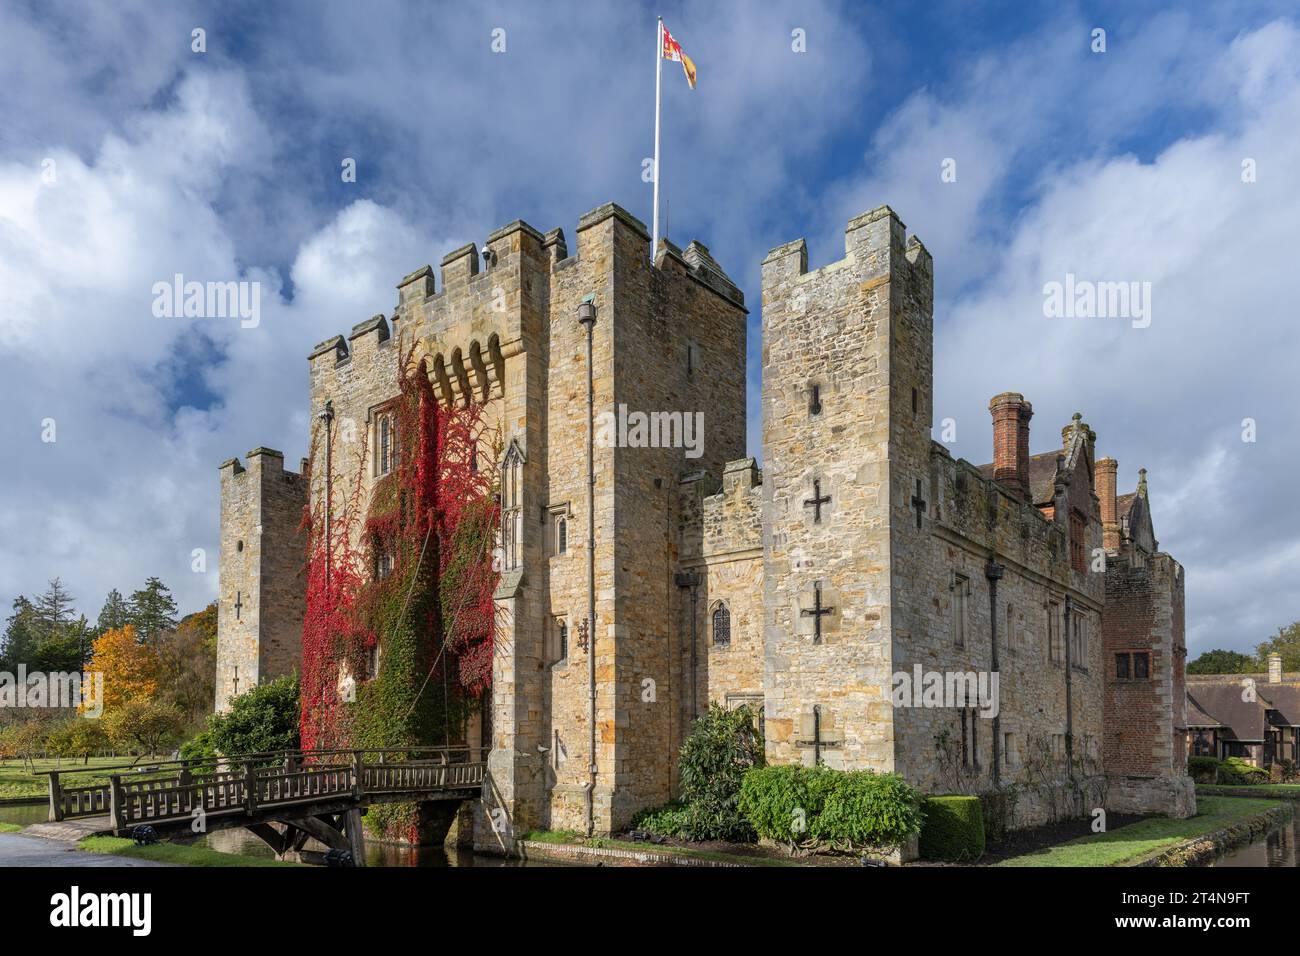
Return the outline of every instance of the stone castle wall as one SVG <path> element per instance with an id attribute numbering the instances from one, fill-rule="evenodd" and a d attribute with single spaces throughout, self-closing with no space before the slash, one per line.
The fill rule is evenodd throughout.
<path id="1" fill-rule="evenodd" d="M 891 669 L 892 613 L 891 501 L 899 495 L 893 457 L 899 442 L 892 429 L 891 372 L 898 332 L 906 335 L 902 288 L 912 267 L 904 252 L 904 227 L 886 206 L 853 220 L 846 231 L 846 258 L 810 273 L 803 239 L 772 251 L 763 263 L 764 645 L 765 716 L 769 762 L 814 764 L 819 744 L 821 761 L 832 767 L 894 769 L 894 714 L 887 695 Z"/>
<path id="2" fill-rule="evenodd" d="M 282 453 L 260 447 L 247 454 L 247 469 L 234 458 L 221 465 L 221 504 L 218 613 L 218 645 L 215 708 L 226 711 L 230 698 L 264 681 L 298 671 L 301 660 L 301 634 L 305 589 L 305 540 L 299 529 L 306 500 L 305 483 L 300 474 L 284 471 Z"/>
<path id="3" fill-rule="evenodd" d="M 844 259 L 809 273 L 803 239 L 772 251 L 763 264 L 763 471 L 744 456 L 746 312 L 742 296 L 703 246 L 664 243 L 652 265 L 645 225 L 611 203 L 581 217 L 570 255 L 564 234 L 514 222 L 488 236 L 486 260 L 473 243 L 418 271 L 399 282 L 396 307 L 318 345 L 309 358 L 313 423 L 310 501 L 320 515 L 326 486 L 319 412 L 328 400 L 335 411 L 331 504 L 337 522 L 354 506 L 358 532 L 377 478 L 378 422 L 398 390 L 399 362 L 424 357 L 440 401 L 484 406 L 480 460 L 516 469 L 518 494 L 502 496 L 517 547 L 503 557 L 492 695 L 466 735 L 472 744 L 489 731 L 491 785 L 474 830 L 478 845 L 502 847 L 530 828 L 585 829 L 589 803 L 596 832 L 618 831 L 639 810 L 677 795 L 677 754 L 695 716 L 710 704 L 762 706 L 770 760 L 892 770 L 928 792 L 982 792 L 1011 781 L 1025 785 L 1016 825 L 1043 822 L 1074 799 L 1060 748 L 1070 710 L 1077 772 L 1095 782 L 1102 763 L 1107 655 L 1102 636 L 1109 577 L 1070 565 L 1069 514 L 1083 514 L 1086 554 L 1103 544 L 1093 477 L 1093 435 L 1080 421 L 1065 430 L 1062 453 L 1072 463 L 1047 506 L 1036 507 L 1016 484 L 999 483 L 929 440 L 933 414 L 933 267 L 929 254 L 886 206 L 848 223 Z M 300 639 L 302 541 L 265 533 L 306 496 L 301 482 L 246 478 L 275 472 L 266 454 L 223 468 L 219 691 L 234 676 L 286 667 L 285 633 Z M 576 318 L 584 298 L 597 306 L 591 341 L 595 413 L 703 413 L 705 431 L 698 458 L 682 447 L 636 447 L 601 441 L 594 446 L 595 622 L 587 637 L 587 330 Z M 892 706 L 892 676 L 899 671 L 993 671 L 993 617 L 997 617 L 998 720 L 945 708 Z M 1086 629 L 1085 655 L 1070 666 L 1051 652 L 1051 629 L 1062 630 L 1066 598 Z M 1181 578 L 1160 584 L 1162 633 L 1181 645 Z M 595 774 L 591 773 L 588 664 L 596 671 Z M 231 619 L 235 593 L 277 616 Z M 1003 570 L 994 607 L 985 570 L 991 556 Z M 730 641 L 715 639 L 714 612 L 729 612 Z M 1158 732 L 1172 746 L 1180 718 L 1163 714 Z M 1176 668 L 1169 673 L 1168 698 L 1180 697 Z M 260 515 L 264 533 L 249 547 Z"/>

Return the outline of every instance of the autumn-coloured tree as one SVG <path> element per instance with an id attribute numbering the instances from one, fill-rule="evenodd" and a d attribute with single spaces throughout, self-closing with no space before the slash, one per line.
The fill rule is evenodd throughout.
<path id="1" fill-rule="evenodd" d="M 201 611 L 182 618 L 175 631 L 162 634 L 155 644 L 159 665 L 157 676 L 163 698 L 176 705 L 191 725 L 197 726 L 212 709 L 215 692 L 216 628 L 216 602 Z"/>
<path id="2" fill-rule="evenodd" d="M 184 718 L 178 709 L 172 705 L 142 697 L 136 697 L 121 703 L 105 717 L 104 723 L 109 738 L 117 747 L 145 755 L 160 753 L 165 748 L 178 741 L 184 726 Z"/>
<path id="3" fill-rule="evenodd" d="M 139 698 L 146 699 L 154 697 L 158 690 L 159 662 L 157 653 L 152 647 L 138 642 L 134 626 L 129 624 L 119 628 L 111 629 L 95 640 L 89 671 L 103 673 L 103 702 L 105 713 L 110 713 L 129 701 Z"/>

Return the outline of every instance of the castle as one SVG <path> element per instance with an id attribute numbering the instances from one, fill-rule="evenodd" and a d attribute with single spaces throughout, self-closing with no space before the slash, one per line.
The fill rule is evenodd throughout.
<path id="1" fill-rule="evenodd" d="M 897 772 L 924 792 L 1013 793 L 1007 824 L 1020 827 L 1099 809 L 1190 815 L 1196 803 L 1185 769 L 1183 568 L 1155 542 L 1145 474 L 1134 494 L 1117 495 L 1117 462 L 1096 456 L 1097 436 L 1078 414 L 1039 454 L 1030 455 L 1031 404 L 1012 391 L 992 398 L 993 463 L 979 467 L 957 459 L 931 437 L 933 414 L 932 256 L 887 206 L 849 222 L 843 259 L 810 272 L 803 239 L 774 248 L 762 263 L 762 468 L 745 455 L 745 298 L 703 245 L 662 242 L 652 264 L 646 227 L 613 203 L 581 217 L 572 254 L 560 229 L 543 234 L 519 220 L 443 258 L 439 282 L 428 266 L 401 279 L 396 307 L 320 344 L 309 354 L 311 410 L 352 425 L 370 452 L 312 464 L 310 486 L 268 448 L 223 464 L 217 708 L 242 688 L 296 668 L 303 602 L 301 509 L 328 473 L 370 487 L 383 473 L 399 342 L 426 356 L 440 402 L 479 403 L 500 434 L 501 579 L 495 596 L 501 620 L 490 701 L 466 733 L 491 748 L 484 809 L 503 808 L 511 827 L 475 830 L 479 843 L 501 843 L 532 827 L 618 832 L 638 810 L 668 802 L 678 791 L 676 755 L 695 717 L 712 703 L 759 712 L 769 761 Z M 679 438 L 678 423 L 703 420 L 703 442 L 632 440 L 627 426 L 637 412 Z M 945 691 L 967 679 L 995 695 L 932 696 L 936 679 Z M 617 417 L 616 438 L 588 442 L 600 414 Z"/>

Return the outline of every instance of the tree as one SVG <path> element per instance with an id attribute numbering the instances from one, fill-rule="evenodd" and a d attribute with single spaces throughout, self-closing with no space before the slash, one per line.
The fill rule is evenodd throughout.
<path id="1" fill-rule="evenodd" d="M 225 756 L 299 748 L 299 681 L 296 675 L 287 675 L 273 681 L 255 686 L 245 693 L 231 699 L 229 712 L 209 716 L 209 736 L 216 751 Z"/>
<path id="2" fill-rule="evenodd" d="M 62 629 L 71 621 L 74 599 L 63 586 L 58 576 L 49 581 L 49 588 L 38 597 L 34 605 L 38 633 L 42 639 L 49 639 L 57 636 Z"/>
<path id="3" fill-rule="evenodd" d="M 1234 674 L 1249 673 L 1257 669 L 1257 661 L 1248 655 L 1229 650 L 1215 649 L 1203 653 L 1193 661 L 1188 664 L 1186 670 L 1188 674 L 1198 675 L 1205 674 Z"/>
<path id="4" fill-rule="evenodd" d="M 138 642 L 133 624 L 110 630 L 95 640 L 92 658 L 88 670 L 103 673 L 103 703 L 106 714 L 129 701 L 139 698 L 152 698 L 158 691 L 159 657 L 153 648 Z"/>
<path id="5" fill-rule="evenodd" d="M 178 707 L 191 725 L 197 723 L 212 710 L 215 693 L 216 665 L 216 603 L 204 610 L 184 617 L 174 632 L 164 634 L 157 642 L 156 648 L 159 664 L 158 678 L 164 697 Z"/>
<path id="6" fill-rule="evenodd" d="M 35 608 L 25 596 L 19 595 L 13 602 L 13 612 L 8 618 L 3 641 L 0 646 L 0 669 L 15 673 L 19 664 L 29 664 L 34 656 L 38 641 L 38 634 Z"/>
<path id="7" fill-rule="evenodd" d="M 46 739 L 47 750 L 59 757 L 81 757 L 86 764 L 91 754 L 106 747 L 109 742 L 105 727 L 102 721 L 78 717 L 72 717 L 57 724 L 49 733 Z"/>
<path id="8" fill-rule="evenodd" d="M 115 587 L 109 593 L 97 619 L 96 630 L 99 635 L 106 631 L 122 627 L 131 622 L 131 607 Z"/>
<path id="9" fill-rule="evenodd" d="M 173 705 L 143 698 L 134 698 L 121 704 L 104 718 L 105 729 L 109 738 L 116 746 L 143 754 L 156 754 L 162 752 L 180 738 L 184 724 L 184 717 Z"/>
<path id="10" fill-rule="evenodd" d="M 149 577 L 143 589 L 133 592 L 130 601 L 130 621 L 135 627 L 137 639 L 142 643 L 153 641 L 163 632 L 174 629 L 177 625 L 176 615 L 177 607 L 167 587 L 156 577 Z"/>
<path id="11" fill-rule="evenodd" d="M 1260 661 L 1266 664 L 1268 656 L 1273 653 L 1281 655 L 1283 672 L 1291 672 L 1300 670 L 1300 620 L 1284 628 L 1280 628 L 1277 635 L 1271 640 L 1258 645 L 1257 650 Z"/>

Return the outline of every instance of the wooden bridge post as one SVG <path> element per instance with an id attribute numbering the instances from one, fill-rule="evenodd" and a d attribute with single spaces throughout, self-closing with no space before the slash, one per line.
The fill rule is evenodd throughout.
<path id="1" fill-rule="evenodd" d="M 363 751 L 354 751 L 353 758 L 353 795 L 358 800 L 362 799 L 364 792 L 364 782 L 363 778 L 364 768 Z"/>
<path id="2" fill-rule="evenodd" d="M 250 760 L 244 764 L 245 809 L 248 814 L 253 815 L 257 805 L 255 765 Z"/>
<path id="3" fill-rule="evenodd" d="M 440 758 L 441 768 L 439 774 L 439 778 L 438 782 L 439 786 L 445 786 L 447 782 L 448 769 L 448 753 L 445 749 L 441 751 Z"/>
<path id="4" fill-rule="evenodd" d="M 110 816 L 111 824 L 114 835 L 120 835 L 125 829 L 125 815 L 124 796 L 120 775 L 110 775 Z"/>
<path id="5" fill-rule="evenodd" d="M 347 811 L 343 814 L 344 830 L 352 855 L 354 867 L 362 867 L 366 866 L 366 851 L 364 831 L 360 807 L 356 807 Z"/>
<path id="6" fill-rule="evenodd" d="M 49 774 L 49 797 L 50 803 L 48 820 L 52 822 L 62 821 L 64 817 L 62 790 L 58 770 Z"/>

